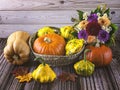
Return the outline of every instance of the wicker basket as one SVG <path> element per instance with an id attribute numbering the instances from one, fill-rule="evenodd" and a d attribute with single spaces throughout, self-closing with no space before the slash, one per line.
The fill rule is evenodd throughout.
<path id="1" fill-rule="evenodd" d="M 84 45 L 82 49 L 80 52 L 79 52 L 73 55 L 67 56 L 63 56 L 51 55 L 47 55 L 39 54 L 34 52 L 32 46 L 34 45 L 32 45 L 34 41 L 37 37 L 37 33 L 35 33 L 32 35 L 31 36 L 29 40 L 29 45 L 33 54 L 36 56 L 34 57 L 40 57 L 44 59 L 45 63 L 46 63 L 52 66 L 57 66 L 68 65 L 73 63 L 76 62 L 81 55 L 85 47 Z"/>

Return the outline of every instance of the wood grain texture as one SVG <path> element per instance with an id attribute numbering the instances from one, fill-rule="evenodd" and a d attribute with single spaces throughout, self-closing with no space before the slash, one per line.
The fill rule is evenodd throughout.
<path id="1" fill-rule="evenodd" d="M 71 17 L 76 17 L 77 14 L 76 11 L 51 11 L 47 10 L 49 11 L 0 11 L 0 23 L 3 24 L 51 24 L 55 23 L 53 24 L 62 23 L 72 23 L 71 21 Z"/>
<path id="2" fill-rule="evenodd" d="M 2 51 L 2 53 L 0 55 L 0 90 L 120 90 L 120 61 L 114 58 L 112 61 L 110 65 L 106 66 L 107 67 L 96 68 L 94 74 L 88 77 L 78 76 L 76 80 L 76 82 L 66 81 L 68 82 L 63 82 L 58 79 L 58 78 L 52 83 L 50 83 L 42 84 L 34 80 L 28 83 L 19 83 L 17 79 L 13 76 L 11 72 L 16 68 L 20 66 L 16 66 L 9 63 L 7 61 L 4 57 L 3 50 L 4 47 L 6 43 L 6 39 L 2 39 L 1 41 L 0 39 L 0 47 L 2 46 L 3 48 L 0 48 L 0 51 Z M 69 66 L 56 67 L 52 67 L 58 76 L 61 72 L 65 71 L 68 72 L 75 73 L 73 67 L 73 65 L 67 65 Z M 29 72 L 31 72 L 40 64 L 38 63 L 33 61 L 34 58 L 32 54 L 30 56 L 30 62 L 24 66 L 30 67 L 29 68 Z"/>
<path id="3" fill-rule="evenodd" d="M 18 30 L 28 31 L 31 35 L 39 29 L 45 26 L 52 26 L 59 27 L 67 25 L 74 25 L 71 21 L 71 17 L 78 18 L 76 10 L 81 10 L 89 12 L 97 7 L 97 5 L 102 4 L 107 4 L 107 6 L 111 8 L 111 12 L 115 12 L 115 14 L 111 14 L 112 22 L 117 24 L 120 28 L 120 0 L 0 0 L 0 38 L 3 38 L 1 39 L 0 40 L 0 90 L 120 90 L 120 30 L 116 33 L 116 40 L 117 42 L 115 47 L 112 47 L 113 55 L 113 59 L 110 65 L 102 68 L 96 68 L 94 74 L 89 77 L 85 77 L 79 76 L 78 77 L 75 82 L 67 81 L 69 82 L 62 82 L 58 79 L 56 79 L 53 83 L 43 84 L 40 83 L 33 80 L 29 83 L 19 83 L 17 79 L 11 74 L 12 70 L 13 70 L 18 67 L 7 62 L 7 61 L 4 56 L 3 51 L 4 48 L 6 44 L 6 38 L 12 33 Z M 57 74 L 58 75 L 63 71 L 74 73 L 73 65 L 69 65 L 67 66 L 57 67 L 53 67 L 54 70 Z M 26 65 L 29 67 L 29 71 L 32 72 L 39 64 L 32 61 L 34 57 L 31 53 L 30 55 L 30 62 Z"/>
<path id="4" fill-rule="evenodd" d="M 48 0 L 50 1 L 46 0 L 1 0 L 0 3 L 0 10 L 49 10 L 47 9 L 51 10 L 50 9 L 54 10 L 55 8 L 55 10 L 58 9 L 60 10 L 71 9 L 69 10 L 73 9 L 88 8 L 95 8 L 98 4 L 102 4 L 105 3 L 109 6 L 107 7 L 116 8 L 120 8 L 120 4 L 119 0 Z"/>
<path id="5" fill-rule="evenodd" d="M 50 1 L 46 0 L 1 0 L 0 3 L 0 37 L 4 38 L 8 37 L 11 33 L 18 30 L 22 30 L 27 31 L 32 34 L 35 31 L 44 26 L 50 26 L 48 25 L 55 26 L 69 25 L 73 25 L 73 23 L 71 21 L 71 17 L 78 18 L 76 10 L 81 10 L 89 12 L 93 9 L 99 4 L 101 4 L 105 3 L 111 8 L 111 12 L 115 11 L 115 14 L 111 14 L 112 22 L 115 23 L 119 24 L 120 22 L 120 4 L 119 0 L 110 1 L 108 0 L 71 0 L 48 0 Z"/>
<path id="6" fill-rule="evenodd" d="M 36 31 L 37 33 L 37 30 L 45 26 L 51 26 L 60 27 L 66 25 L 71 25 L 69 24 L 42 24 L 38 25 L 34 24 L 30 25 L 21 25 L 17 24 L 19 25 L 0 25 L 0 38 L 6 38 L 12 33 L 18 30 L 26 31 L 27 32 L 31 34 L 35 33 Z"/>
<path id="7" fill-rule="evenodd" d="M 65 23 L 72 23 L 71 20 L 72 17 L 77 18 L 78 18 L 77 11 L 75 10 L 64 10 L 60 11 L 54 10 L 55 11 L 49 10 L 45 11 L 0 11 L 0 24 L 50 24 Z M 118 9 L 111 9 L 111 12 L 115 11 L 114 12 L 114 14 L 111 14 L 110 12 L 110 17 L 112 18 L 112 22 L 115 23 L 120 23 L 120 10 Z M 89 12 L 89 14 L 92 9 L 91 10 L 87 9 L 82 9 L 82 11 L 87 12 Z"/>

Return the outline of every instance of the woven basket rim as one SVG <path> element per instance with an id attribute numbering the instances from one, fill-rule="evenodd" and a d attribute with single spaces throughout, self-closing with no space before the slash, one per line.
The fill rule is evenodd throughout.
<path id="1" fill-rule="evenodd" d="M 48 58 L 54 57 L 52 58 L 56 57 L 63 58 L 69 58 L 67 57 L 71 58 L 69 57 L 74 57 L 78 55 L 83 52 L 84 48 L 85 50 L 85 45 L 83 45 L 82 50 L 81 48 L 80 52 L 77 53 L 72 55 L 66 56 L 68 55 L 60 55 L 62 56 L 56 55 L 49 55 L 39 54 L 35 52 L 34 51 L 32 47 L 33 46 L 32 43 L 32 39 L 34 41 L 36 37 L 36 34 L 38 33 L 34 33 L 30 36 L 29 40 L 29 44 L 30 48 L 34 54 L 41 57 L 41 56 L 44 57 L 50 57 Z M 35 38 L 34 39 L 34 37 L 35 37 Z"/>

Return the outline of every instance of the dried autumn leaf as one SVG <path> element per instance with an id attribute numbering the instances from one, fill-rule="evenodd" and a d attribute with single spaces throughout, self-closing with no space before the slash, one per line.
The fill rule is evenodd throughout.
<path id="1" fill-rule="evenodd" d="M 15 68 L 12 72 L 13 75 L 16 76 L 24 75 L 28 73 L 28 67 L 17 67 L 19 68 Z"/>
<path id="2" fill-rule="evenodd" d="M 20 76 L 15 77 L 20 80 L 18 81 L 20 82 L 29 82 L 32 78 L 32 74 L 31 73 L 27 73 L 27 74 Z"/>
<path id="3" fill-rule="evenodd" d="M 69 80 L 74 82 L 75 80 L 76 77 L 77 79 L 77 75 L 73 73 L 66 72 L 62 72 L 58 77 L 60 80 L 64 82 Z"/>

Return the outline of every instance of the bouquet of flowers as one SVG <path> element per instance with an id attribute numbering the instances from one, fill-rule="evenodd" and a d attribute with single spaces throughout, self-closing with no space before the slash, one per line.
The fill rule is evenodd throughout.
<path id="1" fill-rule="evenodd" d="M 118 27 L 114 24 L 111 22 L 110 14 L 109 16 L 110 10 L 109 8 L 106 8 L 106 5 L 103 5 L 101 8 L 100 4 L 96 9 L 90 12 L 90 14 L 89 14 L 86 12 L 85 12 L 78 10 L 79 20 L 78 20 L 74 18 L 71 19 L 73 20 L 77 23 L 74 26 L 75 30 L 77 30 L 78 34 L 78 38 L 82 39 L 80 38 L 83 38 L 88 44 L 92 44 L 91 43 L 95 45 L 96 46 L 100 46 L 98 45 L 103 44 L 108 45 L 115 44 L 115 35 L 114 35 L 115 33 L 118 29 Z"/>
<path id="2" fill-rule="evenodd" d="M 84 39 L 87 44 L 86 48 L 91 50 L 89 51 L 91 52 L 88 52 L 86 59 L 87 57 L 87 61 L 88 60 L 95 64 L 95 66 L 99 67 L 100 66 L 104 66 L 109 65 L 112 60 L 112 51 L 109 46 L 114 45 L 115 45 L 115 33 L 118 29 L 117 25 L 115 25 L 115 24 L 111 22 L 110 13 L 110 9 L 105 7 L 107 6 L 105 5 L 101 6 L 99 5 L 96 9 L 91 11 L 90 13 L 81 11 L 79 10 L 77 10 L 79 18 L 79 19 L 72 18 L 72 21 L 76 22 L 74 26 L 73 26 L 76 31 L 77 31 L 77 35 L 79 39 Z"/>

